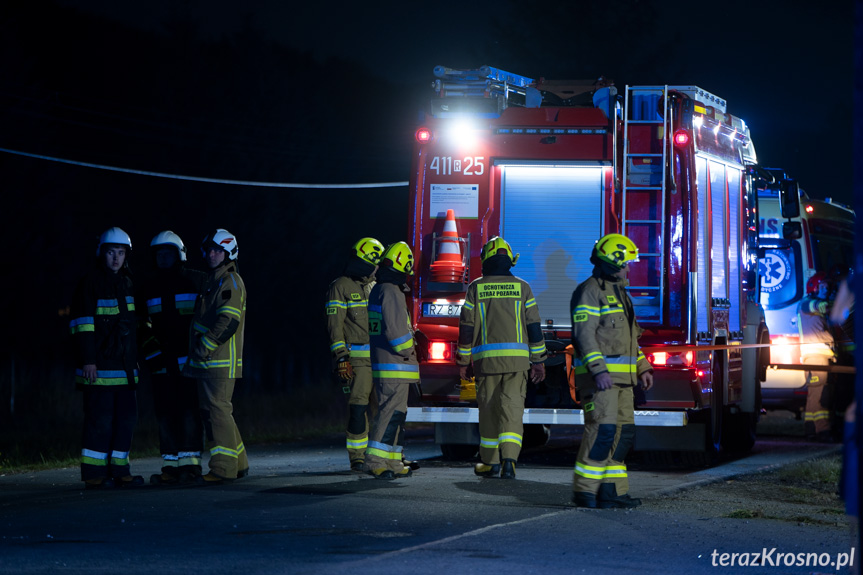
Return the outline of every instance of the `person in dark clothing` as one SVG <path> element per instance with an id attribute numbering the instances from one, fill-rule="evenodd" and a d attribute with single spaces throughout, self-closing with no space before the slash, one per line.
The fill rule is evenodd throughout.
<path id="1" fill-rule="evenodd" d="M 153 259 L 154 273 L 142 291 L 148 319 L 143 348 L 146 364 L 151 372 L 155 414 L 158 424 L 162 464 L 161 473 L 152 475 L 149 482 L 156 485 L 169 485 L 191 482 L 201 474 L 201 454 L 203 447 L 203 434 L 196 381 L 181 375 L 188 355 L 189 335 L 196 298 L 207 277 L 203 272 L 186 268 L 186 248 L 180 237 L 169 229 L 156 235 L 150 243 Z"/>
<path id="2" fill-rule="evenodd" d="M 113 227 L 101 234 L 97 251 L 97 264 L 78 284 L 72 299 L 70 329 L 75 344 L 77 368 L 75 372 L 76 387 L 83 392 L 84 418 L 81 463 L 81 477 L 87 489 L 107 489 L 120 486 L 143 486 L 143 477 L 131 475 L 129 455 L 133 433 L 137 420 L 136 386 L 138 381 L 135 304 L 131 278 L 126 258 L 132 246 L 129 236 L 121 228 Z"/>

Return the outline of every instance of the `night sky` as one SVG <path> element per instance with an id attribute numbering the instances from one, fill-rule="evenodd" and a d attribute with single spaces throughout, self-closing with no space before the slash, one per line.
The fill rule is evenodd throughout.
<path id="1" fill-rule="evenodd" d="M 531 77 L 553 79 L 611 77 L 618 84 L 695 84 L 728 100 L 728 110 L 747 121 L 762 165 L 786 168 L 812 196 L 851 204 L 853 3 L 748 2 L 606 1 L 554 2 L 310 3 L 299 10 L 287 2 L 178 1 L 138 3 L 139 8 L 107 0 L 32 1 L 0 5 L 0 148 L 95 164 L 182 175 L 249 181 L 320 183 L 396 182 L 409 180 L 410 148 L 418 111 L 426 105 L 434 65 L 473 68 L 486 64 Z M 406 238 L 407 187 L 355 190 L 281 189 L 193 182 L 99 170 L 0 152 L 6 264 L 28 293 L 10 312 L 15 329 L 5 331 L 3 344 L 18 361 L 67 361 L 66 309 L 75 283 L 91 263 L 100 231 L 117 224 L 133 236 L 133 271 L 147 274 L 149 241 L 162 228 L 181 234 L 196 265 L 200 240 L 211 229 L 224 226 L 238 236 L 241 272 L 249 290 L 247 337 L 250 385 L 287 386 L 312 382 L 328 370 L 322 311 L 326 286 L 341 270 L 349 244 L 367 234 L 388 243 Z"/>

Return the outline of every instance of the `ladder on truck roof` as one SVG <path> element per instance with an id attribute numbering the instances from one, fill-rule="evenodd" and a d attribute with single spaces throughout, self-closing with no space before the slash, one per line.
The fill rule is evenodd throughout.
<path id="1" fill-rule="evenodd" d="M 667 135 L 672 126 L 667 98 L 668 86 L 632 86 L 626 85 L 624 106 L 624 140 L 621 232 L 634 241 L 639 249 L 639 260 L 644 263 L 631 270 L 629 291 L 639 323 L 661 323 L 664 311 L 664 272 L 666 268 L 664 238 L 666 218 L 667 169 L 670 150 Z"/>

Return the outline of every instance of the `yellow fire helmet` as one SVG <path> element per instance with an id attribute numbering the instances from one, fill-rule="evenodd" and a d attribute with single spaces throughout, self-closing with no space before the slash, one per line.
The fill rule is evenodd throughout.
<path id="1" fill-rule="evenodd" d="M 595 246 L 596 256 L 601 260 L 621 268 L 631 262 L 637 262 L 639 258 L 638 248 L 632 240 L 622 234 L 612 233 L 604 236 L 598 240 Z"/>
<path id="2" fill-rule="evenodd" d="M 406 243 L 401 241 L 392 244 L 386 248 L 380 260 L 381 266 L 390 267 L 397 271 L 402 272 L 408 275 L 413 275 L 414 258 L 410 248 Z"/>
<path id="3" fill-rule="evenodd" d="M 380 262 L 381 256 L 384 251 L 384 247 L 380 241 L 370 237 L 366 237 L 359 240 L 353 247 L 356 256 L 368 262 L 376 265 Z"/>
<path id="4" fill-rule="evenodd" d="M 515 265 L 519 257 L 519 253 L 514 255 L 510 245 L 502 238 L 498 236 L 495 236 L 484 245 L 481 252 L 481 261 L 484 262 L 489 258 L 496 255 L 503 254 L 508 256 L 513 266 Z"/>

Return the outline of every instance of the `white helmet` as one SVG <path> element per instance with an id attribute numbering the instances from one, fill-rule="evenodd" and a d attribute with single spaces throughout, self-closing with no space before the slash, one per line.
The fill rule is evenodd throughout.
<path id="1" fill-rule="evenodd" d="M 99 239 L 96 255 L 99 256 L 101 252 L 102 245 L 107 244 L 115 244 L 127 246 L 131 251 L 132 245 L 130 237 L 125 231 L 118 227 L 111 227 L 102 233 Z"/>
<path id="2" fill-rule="evenodd" d="M 172 246 L 177 248 L 180 261 L 187 261 L 186 248 L 180 237 L 175 233 L 169 230 L 165 230 L 156 235 L 150 243 L 150 247 L 167 246 Z"/>
<path id="3" fill-rule="evenodd" d="M 206 256 L 207 250 L 212 247 L 217 247 L 226 251 L 228 255 L 228 260 L 236 260 L 238 256 L 238 245 L 235 236 L 227 230 L 219 228 L 214 232 L 207 235 L 202 242 L 201 247 L 202 254 Z"/>

